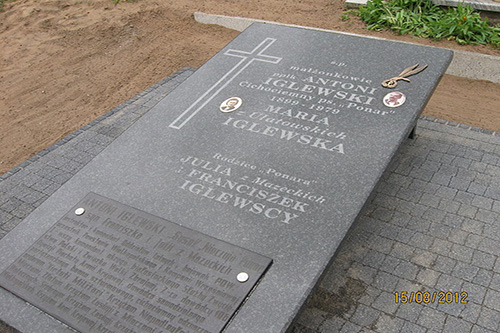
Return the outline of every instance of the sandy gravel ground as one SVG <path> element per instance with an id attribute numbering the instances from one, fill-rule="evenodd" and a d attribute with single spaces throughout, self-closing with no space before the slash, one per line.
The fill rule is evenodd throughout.
<path id="1" fill-rule="evenodd" d="M 500 56 L 500 50 L 485 46 L 460 46 L 451 41 L 431 41 L 396 35 L 390 32 L 375 32 L 364 29 L 361 21 L 355 16 L 344 22 L 341 17 L 345 10 L 342 0 L 156 0 L 139 0 L 114 4 L 112 0 L 69 1 L 63 0 L 15 0 L 6 3 L 0 15 L 0 174 L 6 171 L 174 72 L 186 66 L 198 68 L 239 33 L 216 26 L 201 25 L 193 20 L 193 12 L 198 11 L 207 13 L 247 17 L 352 32 Z M 445 75 L 423 114 L 499 131 L 500 127 L 500 84 Z"/>

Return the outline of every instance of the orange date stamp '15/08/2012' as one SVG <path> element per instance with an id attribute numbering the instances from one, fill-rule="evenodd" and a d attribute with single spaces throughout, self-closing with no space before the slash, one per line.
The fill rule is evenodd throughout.
<path id="1" fill-rule="evenodd" d="M 468 292 L 463 291 L 461 292 L 452 292 L 450 291 L 446 292 L 442 291 L 426 292 L 419 291 L 415 292 L 401 291 L 403 292 L 394 292 L 395 299 L 395 303 L 415 303 L 422 304 L 439 303 L 443 304 L 445 303 L 449 304 L 451 303 L 464 304 L 468 303 L 467 296 L 468 298 Z"/>

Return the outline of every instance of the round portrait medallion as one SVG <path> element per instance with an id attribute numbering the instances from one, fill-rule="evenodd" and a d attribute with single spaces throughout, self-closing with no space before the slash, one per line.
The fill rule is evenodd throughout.
<path id="1" fill-rule="evenodd" d="M 242 104 L 242 99 L 238 97 L 232 97 L 228 99 L 221 103 L 220 107 L 220 111 L 226 113 L 232 112 L 238 109 Z"/>
<path id="2" fill-rule="evenodd" d="M 405 95 L 403 93 L 396 91 L 388 93 L 384 96 L 383 101 L 384 105 L 388 107 L 398 107 L 405 103 L 406 99 Z"/>

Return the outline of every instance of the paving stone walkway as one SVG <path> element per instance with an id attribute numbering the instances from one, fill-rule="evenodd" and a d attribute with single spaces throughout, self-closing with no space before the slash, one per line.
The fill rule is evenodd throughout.
<path id="1" fill-rule="evenodd" d="M 347 235 L 324 278 L 303 312 L 292 329 L 293 333 L 315 332 L 498 332 L 500 328 L 500 133 L 422 116 L 418 123 L 416 140 L 407 140 L 381 180 L 366 210 Z M 195 69 L 185 68 L 152 87 L 38 154 L 0 177 L 0 239 L 4 236 L 118 136 L 180 83 L 193 73 Z M 0 332 L 8 330 L 0 324 Z"/>

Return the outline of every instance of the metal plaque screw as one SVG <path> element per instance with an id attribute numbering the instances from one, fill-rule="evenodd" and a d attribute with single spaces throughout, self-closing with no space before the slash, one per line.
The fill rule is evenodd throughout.
<path id="1" fill-rule="evenodd" d="M 241 283 L 247 282 L 249 278 L 249 275 L 247 273 L 243 272 L 242 272 L 237 275 L 237 280 Z"/>
<path id="2" fill-rule="evenodd" d="M 83 215 L 85 213 L 85 209 L 83 208 L 78 208 L 75 210 L 75 214 L 79 216 Z"/>

